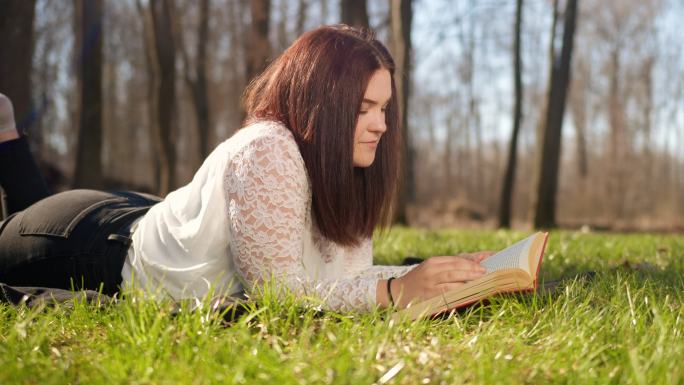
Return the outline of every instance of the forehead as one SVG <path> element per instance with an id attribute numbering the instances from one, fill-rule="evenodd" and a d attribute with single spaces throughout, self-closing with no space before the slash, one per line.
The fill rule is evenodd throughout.
<path id="1" fill-rule="evenodd" d="M 369 81 L 368 85 L 364 94 L 364 98 L 377 103 L 385 103 L 392 97 L 391 80 L 391 76 L 388 70 L 384 69 L 379 69 L 373 73 Z"/>

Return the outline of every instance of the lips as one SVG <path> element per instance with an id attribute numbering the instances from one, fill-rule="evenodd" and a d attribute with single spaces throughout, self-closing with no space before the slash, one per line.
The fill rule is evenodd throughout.
<path id="1" fill-rule="evenodd" d="M 360 143 L 365 144 L 375 144 L 377 145 L 380 139 L 378 138 L 379 139 L 372 140 L 360 141 Z"/>

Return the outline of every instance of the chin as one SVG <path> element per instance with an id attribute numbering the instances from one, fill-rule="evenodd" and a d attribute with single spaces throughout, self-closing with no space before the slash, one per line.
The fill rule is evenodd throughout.
<path id="1" fill-rule="evenodd" d="M 354 167 L 361 168 L 365 168 L 369 167 L 373 164 L 374 160 L 374 158 L 370 158 L 372 159 L 366 159 L 359 161 L 355 161 L 354 163 Z"/>

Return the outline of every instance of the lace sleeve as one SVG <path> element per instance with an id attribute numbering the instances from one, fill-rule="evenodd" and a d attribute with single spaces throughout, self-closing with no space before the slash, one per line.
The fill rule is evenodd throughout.
<path id="1" fill-rule="evenodd" d="M 230 247 L 238 273 L 245 280 L 247 290 L 273 277 L 278 283 L 299 296 L 313 296 L 323 299 L 325 308 L 336 310 L 369 310 L 376 305 L 375 289 L 380 272 L 368 275 L 357 271 L 336 279 L 314 281 L 308 277 L 303 264 L 303 240 L 309 207 L 309 186 L 304 164 L 296 144 L 289 138 L 282 136 L 266 136 L 258 139 L 246 146 L 227 169 L 226 184 L 231 240 Z"/>
<path id="2" fill-rule="evenodd" d="M 383 279 L 387 279 L 391 277 L 399 277 L 411 270 L 415 266 L 401 266 L 379 265 L 373 265 L 372 241 L 370 238 L 363 241 L 359 247 L 348 251 L 345 260 L 345 267 L 346 275 L 351 276 L 355 276 L 368 278 Z"/>

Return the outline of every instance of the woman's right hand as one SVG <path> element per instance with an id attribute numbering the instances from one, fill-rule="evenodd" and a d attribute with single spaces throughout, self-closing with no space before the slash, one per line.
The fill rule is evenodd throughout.
<path id="1" fill-rule="evenodd" d="M 485 250 L 485 252 L 460 254 L 456 256 L 438 256 L 429 258 L 404 275 L 395 279 L 391 283 L 391 291 L 397 308 L 404 308 L 411 302 L 419 302 L 439 295 L 447 291 L 455 289 L 467 282 L 482 277 L 486 271 L 479 263 L 493 253 Z"/>

